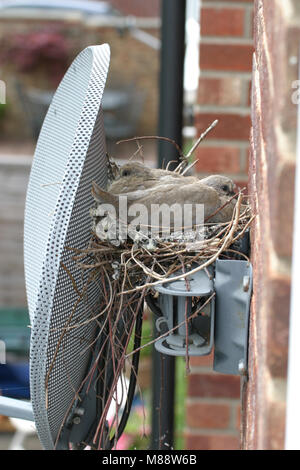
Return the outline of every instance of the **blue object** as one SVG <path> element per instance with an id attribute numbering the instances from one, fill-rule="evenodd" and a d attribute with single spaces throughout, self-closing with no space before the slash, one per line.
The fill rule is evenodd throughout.
<path id="1" fill-rule="evenodd" d="M 0 364 L 0 395 L 13 398 L 19 398 L 28 399 L 30 398 L 29 375 L 29 362 L 19 362 L 14 364 Z"/>
<path id="2" fill-rule="evenodd" d="M 0 396 L 0 414 L 2 415 L 25 420 L 34 421 L 32 406 L 29 401 L 21 400 L 10 398 Z"/>

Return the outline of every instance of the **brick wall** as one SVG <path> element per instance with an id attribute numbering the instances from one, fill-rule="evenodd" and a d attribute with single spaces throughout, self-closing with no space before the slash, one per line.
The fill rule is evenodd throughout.
<path id="1" fill-rule="evenodd" d="M 139 17 L 156 17 L 160 16 L 160 0 L 152 0 L 149 2 L 138 0 L 109 0 L 109 3 L 115 8 L 121 12 L 125 15 L 131 15 Z"/>
<path id="2" fill-rule="evenodd" d="M 225 173 L 230 175 L 239 183 L 244 186 L 247 179 L 249 139 L 250 127 L 250 98 L 253 45 L 252 34 L 252 26 L 253 4 L 252 0 L 237 1 L 203 0 L 201 10 L 200 78 L 195 120 L 199 135 L 215 119 L 219 119 L 219 124 L 198 149 L 197 156 L 199 160 L 197 167 L 198 173 Z"/>
<path id="3" fill-rule="evenodd" d="M 295 170 L 297 106 L 292 103 L 292 95 L 295 91 L 292 87 L 293 81 L 298 79 L 298 59 L 300 39 L 300 10 L 298 0 L 255 0 L 255 55 L 253 69 L 253 84 L 252 115 L 253 127 L 251 139 L 250 182 L 250 191 L 253 210 L 257 214 L 255 223 L 252 229 L 252 258 L 254 270 L 254 294 L 252 304 L 250 336 L 249 367 L 249 379 L 245 420 L 243 445 L 244 449 L 280 449 L 284 448 L 286 381 L 287 368 L 290 286 L 294 200 L 294 178 Z"/>
<path id="4" fill-rule="evenodd" d="M 200 357 L 190 357 L 190 366 L 191 372 L 188 377 L 188 386 L 186 402 L 186 418 L 185 441 L 185 448 L 193 450 L 219 450 L 238 449 L 240 441 L 239 437 L 240 417 L 240 388 L 239 377 L 235 376 L 219 374 L 212 371 L 213 355 Z"/>
<path id="5" fill-rule="evenodd" d="M 201 8 L 200 78 L 195 120 L 199 136 L 214 119 L 219 119 L 219 124 L 200 146 L 197 153 L 198 162 L 197 172 L 201 174 L 222 173 L 233 177 L 236 182 L 243 186 L 247 183 L 249 144 L 251 121 L 250 114 L 251 78 L 253 47 L 252 31 L 253 5 L 252 0 L 237 1 L 203 0 Z M 188 378 L 188 392 L 186 402 L 186 416 L 185 444 L 187 449 L 238 449 L 240 445 L 240 380 L 238 376 L 223 375 L 212 372 L 212 356 L 200 358 L 191 358 L 191 373 Z"/>

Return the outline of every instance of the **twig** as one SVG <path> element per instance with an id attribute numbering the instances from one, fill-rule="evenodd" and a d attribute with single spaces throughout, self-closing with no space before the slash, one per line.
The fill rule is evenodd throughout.
<path id="1" fill-rule="evenodd" d="M 233 199 L 237 198 L 237 197 L 239 193 L 237 193 L 229 199 L 221 206 L 217 209 L 211 214 L 204 219 L 204 223 L 205 223 L 214 216 L 218 213 L 230 203 Z"/>
<path id="2" fill-rule="evenodd" d="M 40 185 L 42 188 L 45 187 L 51 186 L 54 185 L 60 185 L 63 183 L 61 182 L 53 182 L 49 183 L 45 183 Z"/>
<path id="3" fill-rule="evenodd" d="M 138 140 L 135 142 L 137 143 L 137 147 L 138 147 L 136 151 L 134 153 L 129 159 L 130 162 L 137 154 L 140 154 L 142 161 L 144 164 L 144 159 L 143 148 L 140 144 Z"/>
<path id="4" fill-rule="evenodd" d="M 240 207 L 242 199 L 242 195 L 240 192 L 238 199 L 235 209 L 235 217 L 231 224 L 231 228 L 229 234 L 226 236 L 224 241 L 218 251 L 208 260 L 200 266 L 191 270 L 188 273 L 179 275 L 174 277 L 146 284 L 142 286 L 136 286 L 134 291 L 138 291 L 146 287 L 152 287 L 169 282 L 173 282 L 177 280 L 182 279 L 188 276 L 192 275 L 210 265 L 215 261 L 218 257 L 229 245 L 233 238 L 233 234 L 235 233 L 238 223 L 238 219 Z M 127 294 L 133 291 L 133 290 L 128 290 L 129 291 L 122 292 L 117 295 Z"/>
<path id="5" fill-rule="evenodd" d="M 187 161 L 199 145 L 204 139 L 211 130 L 217 125 L 219 121 L 217 120 L 215 120 L 200 136 L 192 147 L 189 151 L 185 157 Z"/>
<path id="6" fill-rule="evenodd" d="M 199 160 L 198 159 L 194 161 L 188 166 L 187 166 L 181 174 L 183 176 L 192 168 L 194 167 Z"/>
<path id="7" fill-rule="evenodd" d="M 179 154 L 181 160 L 184 160 L 185 158 L 184 154 L 183 154 L 182 150 L 176 142 L 172 139 L 167 137 L 157 136 L 138 136 L 140 137 L 135 137 L 121 140 L 116 143 L 118 146 L 120 143 L 131 142 L 129 141 L 148 140 L 146 139 L 151 140 L 155 139 L 158 140 L 163 140 L 168 142 L 175 146 Z"/>
<path id="8" fill-rule="evenodd" d="M 186 338 L 186 367 L 189 368 L 188 328 L 189 322 L 198 315 L 211 300 L 215 293 L 201 306 L 201 302 L 194 304 L 191 316 L 185 307 L 185 319 L 167 332 L 139 347 L 135 346 L 129 348 L 129 343 L 137 317 L 138 310 L 143 304 L 146 294 L 155 286 L 181 279 L 185 280 L 187 291 L 190 287 L 189 276 L 203 269 L 210 278 L 209 266 L 221 255 L 230 257 L 230 253 L 241 255 L 232 244 L 244 234 L 253 219 L 248 208 L 242 209 L 243 194 L 240 192 L 229 200 L 206 219 L 207 221 L 236 197 L 237 199 L 231 220 L 223 223 L 206 223 L 199 225 L 198 230 L 204 230 L 206 238 L 199 243 L 189 243 L 188 240 L 165 239 L 157 239 L 151 252 L 146 242 L 141 241 L 139 246 L 131 239 L 123 241 L 120 247 L 111 246 L 109 241 L 100 241 L 93 232 L 88 247 L 81 249 L 67 248 L 74 253 L 69 254 L 84 275 L 87 269 L 92 269 L 92 280 L 101 286 L 101 296 L 97 303 L 97 312 L 93 306 L 86 305 L 92 312 L 91 317 L 76 321 L 71 321 L 78 304 L 85 294 L 87 285 L 82 290 L 72 277 L 70 270 L 63 266 L 70 278 L 78 298 L 58 340 L 46 378 L 46 404 L 48 408 L 48 382 L 60 348 L 64 346 L 63 339 L 68 330 L 81 327 L 95 320 L 98 332 L 84 344 L 82 354 L 97 348 L 93 357 L 94 362 L 79 387 L 73 389 L 74 397 L 73 404 L 84 384 L 87 391 L 98 381 L 102 391 L 98 399 L 101 412 L 93 438 L 95 446 L 105 446 L 105 442 L 110 439 L 110 445 L 115 445 L 120 435 L 118 431 L 121 422 L 118 413 L 125 390 L 117 391 L 118 382 L 124 371 L 125 362 L 134 354 L 173 332 L 185 324 Z M 115 416 L 110 422 L 107 429 L 107 414 L 111 403 L 115 403 Z M 214 122 L 207 131 L 200 136 L 191 153 L 215 124 Z M 183 176 L 195 162 L 182 171 Z M 139 137 L 127 140 L 136 140 L 140 151 Z M 111 438 L 112 432 L 116 438 L 113 443 Z M 185 160 L 182 160 L 180 169 L 185 165 Z M 146 138 L 160 138 L 155 135 Z M 85 295 L 85 301 L 90 299 Z"/>
<path id="9" fill-rule="evenodd" d="M 178 173 L 180 173 L 180 172 L 184 166 L 188 165 L 188 161 L 190 157 L 199 145 L 204 139 L 211 130 L 217 125 L 219 121 L 217 120 L 215 120 L 200 136 L 192 147 L 187 154 L 182 160 L 183 160 L 180 164 L 174 171 Z"/>

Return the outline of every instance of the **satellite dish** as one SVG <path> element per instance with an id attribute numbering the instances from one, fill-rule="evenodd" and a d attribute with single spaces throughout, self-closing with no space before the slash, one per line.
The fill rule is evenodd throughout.
<path id="1" fill-rule="evenodd" d="M 90 365 L 94 351 L 91 346 L 96 335 L 97 323 L 89 320 L 97 310 L 97 302 L 101 293 L 101 286 L 95 282 L 88 283 L 89 273 L 82 273 L 76 266 L 68 247 L 79 249 L 86 247 L 91 235 L 91 223 L 89 210 L 93 203 L 91 192 L 91 183 L 94 179 L 103 188 L 106 184 L 107 173 L 105 151 L 105 137 L 101 105 L 110 59 L 110 47 L 106 44 L 87 48 L 80 53 L 69 68 L 54 96 L 43 124 L 37 145 L 31 172 L 26 201 L 24 235 L 24 258 L 26 287 L 31 324 L 30 373 L 31 396 L 34 418 L 40 440 L 45 449 L 68 448 L 72 440 L 75 444 L 85 440 L 92 434 L 97 412 L 96 400 L 90 394 L 87 404 L 82 398 L 80 411 L 78 397 L 83 390 L 82 381 Z M 74 328 L 69 327 L 75 322 L 81 326 Z"/>
<path id="2" fill-rule="evenodd" d="M 98 449 L 112 449 L 124 429 L 130 412 L 135 390 L 138 367 L 142 325 L 142 302 L 137 302 L 130 380 L 122 393 L 123 413 L 119 420 L 118 390 L 125 381 L 117 358 L 113 353 L 114 346 L 108 342 L 107 315 L 99 318 L 100 299 L 105 299 L 103 291 L 106 284 L 95 278 L 95 271 L 79 269 L 71 250 L 86 249 L 91 238 L 91 226 L 90 209 L 93 205 L 91 190 L 92 180 L 105 189 L 107 178 L 105 136 L 101 103 L 110 61 L 110 47 L 105 45 L 87 47 L 80 53 L 71 65 L 54 95 L 43 124 L 38 141 L 31 171 L 26 200 L 24 232 L 24 258 L 26 287 L 31 327 L 30 358 L 30 379 L 31 403 L 0 396 L 0 414 L 34 421 L 40 441 L 45 449 L 55 449 L 84 448 L 88 445 Z M 124 348 L 128 343 L 130 337 L 125 323 L 131 320 L 130 312 L 124 311 L 114 326 L 116 343 Z M 111 409 L 115 409 L 116 425 L 110 428 L 107 421 Z M 117 364 L 119 372 L 115 373 Z"/>

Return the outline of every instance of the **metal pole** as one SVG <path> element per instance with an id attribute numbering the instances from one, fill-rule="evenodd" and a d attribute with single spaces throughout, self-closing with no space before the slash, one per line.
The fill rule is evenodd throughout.
<path id="1" fill-rule="evenodd" d="M 183 81 L 185 38 L 185 22 L 186 0 L 162 0 L 162 35 L 160 85 L 159 123 L 158 135 L 174 139 L 178 145 L 182 148 L 183 106 Z M 153 347 L 152 404 L 152 449 L 171 449 L 174 444 L 174 407 L 175 385 L 175 357 L 160 354 Z M 176 149 L 170 144 L 160 141 L 158 145 L 158 165 L 161 169 L 173 160 L 179 161 Z"/>
<path id="2" fill-rule="evenodd" d="M 182 143 L 183 111 L 183 89 L 185 38 L 185 20 L 186 0 L 162 0 L 162 24 L 161 37 L 162 41 L 161 50 L 160 83 L 159 125 L 158 131 L 160 136 L 171 138 L 181 147 Z M 158 166 L 161 168 L 169 162 L 178 159 L 178 154 L 175 148 L 171 144 L 161 141 L 158 145 Z"/>
<path id="3" fill-rule="evenodd" d="M 158 352 L 153 348 L 152 390 L 153 391 L 152 402 L 152 438 L 151 449 L 158 450 L 163 449 L 165 450 L 174 448 L 174 413 L 175 377 L 175 357 L 162 354 Z"/>

